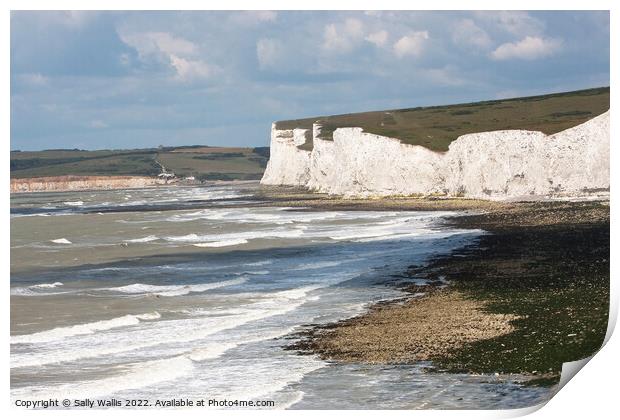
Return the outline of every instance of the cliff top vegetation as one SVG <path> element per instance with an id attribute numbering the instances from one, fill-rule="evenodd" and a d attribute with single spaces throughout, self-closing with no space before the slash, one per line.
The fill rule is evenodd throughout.
<path id="1" fill-rule="evenodd" d="M 610 101 L 609 97 L 610 91 L 609 86 L 591 89 L 535 96 L 441 106 L 432 106 L 316 117 L 276 122 L 276 128 L 284 130 L 298 128 L 309 129 L 305 144 L 299 147 L 305 150 L 313 150 L 311 130 L 313 123 L 322 124 L 319 138 L 325 140 L 333 140 L 333 133 L 337 128 L 348 127 L 360 127 L 366 132 L 398 139 L 404 143 L 423 146 L 436 151 L 447 151 L 450 143 L 462 135 L 479 132 L 514 129 L 536 131 L 550 135 L 580 124 L 608 110 Z"/>

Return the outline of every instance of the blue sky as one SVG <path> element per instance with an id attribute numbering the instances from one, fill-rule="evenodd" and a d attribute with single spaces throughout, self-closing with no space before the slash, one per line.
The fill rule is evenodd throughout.
<path id="1" fill-rule="evenodd" d="M 528 95 L 609 85 L 609 13 L 601 12 L 247 12 L 11 12 L 11 148 L 25 150 L 52 148 L 127 148 L 163 145 L 265 146 L 268 142 L 271 121 L 361 111 L 443 104 Z"/>

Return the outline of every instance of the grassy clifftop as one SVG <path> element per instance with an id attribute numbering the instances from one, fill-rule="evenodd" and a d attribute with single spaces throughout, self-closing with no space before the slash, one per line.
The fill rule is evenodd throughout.
<path id="1" fill-rule="evenodd" d="M 317 123 L 323 126 L 319 138 L 331 141 L 334 130 L 343 127 L 360 127 L 370 133 L 399 139 L 404 143 L 423 146 L 435 151 L 447 151 L 449 144 L 461 135 L 478 132 L 513 129 L 540 131 L 546 134 L 553 134 L 582 123 L 609 110 L 609 87 L 604 87 L 577 91 L 536 96 L 442 106 L 422 107 L 317 117 L 276 122 L 276 128 L 283 130 L 297 128 L 312 129 L 312 124 Z M 312 150 L 312 139 L 309 135 L 301 149 Z"/>
<path id="2" fill-rule="evenodd" d="M 78 176 L 155 176 L 162 172 L 162 166 L 168 171 L 182 177 L 192 176 L 200 180 L 233 180 L 260 179 L 266 165 L 269 154 L 269 148 L 232 148 L 197 146 L 168 147 L 126 150 L 98 150 L 94 151 L 74 150 L 15 151 L 11 151 L 11 178 L 26 178 L 73 175 Z"/>

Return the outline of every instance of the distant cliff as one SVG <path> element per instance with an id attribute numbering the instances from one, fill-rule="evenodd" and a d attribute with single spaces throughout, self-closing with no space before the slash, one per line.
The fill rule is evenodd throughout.
<path id="1" fill-rule="evenodd" d="M 11 179 L 11 184 L 10 189 L 11 193 L 40 192 L 67 191 L 90 190 L 104 190 L 130 188 L 142 188 L 166 183 L 166 180 L 148 177 L 126 176 L 59 176 L 57 177 L 47 177 L 29 178 Z"/>
<path id="2" fill-rule="evenodd" d="M 436 195 L 494 199 L 522 198 L 535 196 L 565 198 L 599 195 L 608 196 L 610 183 L 609 111 L 574 127 L 549 135 L 539 131 L 513 130 L 490 131 L 461 135 L 449 144 L 447 151 L 437 151 L 418 145 L 405 144 L 398 139 L 369 133 L 358 127 L 330 128 L 331 139 L 321 137 L 322 125 L 314 123 L 311 128 L 281 129 L 274 123 L 271 134 L 271 156 L 262 180 L 262 184 L 304 186 L 316 191 L 353 197 L 377 197 L 395 195 Z M 312 148 L 302 146 L 309 144 L 310 139 Z"/>

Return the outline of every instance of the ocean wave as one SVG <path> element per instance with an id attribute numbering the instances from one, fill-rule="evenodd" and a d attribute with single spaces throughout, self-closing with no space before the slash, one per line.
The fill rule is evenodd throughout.
<path id="1" fill-rule="evenodd" d="M 108 395 L 125 390 L 143 388 L 162 382 L 170 381 L 190 374 L 194 368 L 193 362 L 187 356 L 177 356 L 172 358 L 136 363 L 129 366 L 125 373 L 103 379 L 54 386 L 49 388 L 33 387 L 26 387 L 17 389 L 12 392 L 12 398 L 46 399 L 51 398 L 89 398 Z"/>
<path id="2" fill-rule="evenodd" d="M 246 400 L 261 399 L 275 399 L 277 393 L 281 391 L 291 384 L 297 383 L 310 373 L 326 366 L 325 362 L 313 357 L 300 357 L 296 355 L 287 355 L 269 359 L 258 359 L 252 365 L 252 370 L 255 374 L 250 381 L 242 379 L 243 365 L 232 363 L 227 364 L 219 369 L 219 374 L 226 379 L 226 383 L 217 384 L 222 386 L 216 391 L 212 392 L 212 396 Z M 218 396 L 218 391 L 222 393 Z"/>
<path id="3" fill-rule="evenodd" d="M 194 195 L 190 197 L 193 200 L 203 200 L 207 201 L 214 200 L 221 200 L 239 198 L 251 197 L 253 195 L 247 194 L 227 193 L 217 192 L 219 193 L 204 194 L 198 195 Z"/>
<path id="4" fill-rule="evenodd" d="M 62 203 L 69 206 L 83 206 L 84 204 L 84 202 L 82 201 L 67 201 L 65 202 Z"/>
<path id="5" fill-rule="evenodd" d="M 53 386 L 47 388 L 38 386 L 13 389 L 10 396 L 14 399 L 27 397 L 34 399 L 63 398 L 81 398 L 100 397 L 131 389 L 143 389 L 158 384 L 168 382 L 193 375 L 198 363 L 219 358 L 227 351 L 240 345 L 277 337 L 290 332 L 290 328 L 285 330 L 268 330 L 265 334 L 234 339 L 230 342 L 216 343 L 207 343 L 200 347 L 191 349 L 175 356 L 131 364 L 125 367 L 125 371 L 120 374 L 106 378 Z M 278 382 L 266 388 L 260 387 L 253 387 L 249 394 L 245 388 L 241 391 L 246 395 L 258 393 L 265 394 L 281 389 L 288 384 L 299 380 L 308 372 L 324 366 L 324 362 L 314 360 L 307 362 L 299 363 L 292 368 L 290 362 L 285 369 L 278 369 Z M 274 367 L 281 367 L 279 363 Z"/>
<path id="6" fill-rule="evenodd" d="M 72 242 L 65 238 L 57 238 L 59 239 L 54 239 L 50 241 L 50 242 L 58 244 L 72 244 Z"/>
<path id="7" fill-rule="evenodd" d="M 391 235 L 399 234 L 408 232 L 400 232 L 396 229 L 401 226 L 394 225 L 387 228 L 378 228 L 376 227 L 363 229 L 365 228 L 361 227 L 357 229 L 345 229 L 328 234 L 328 237 L 333 240 L 342 241 L 352 240 L 364 238 L 381 237 L 385 237 Z"/>
<path id="8" fill-rule="evenodd" d="M 269 265 L 273 263 L 273 261 L 271 260 L 262 260 L 264 261 L 260 261 L 251 263 L 246 263 L 242 265 L 246 266 L 260 266 Z"/>
<path id="9" fill-rule="evenodd" d="M 174 236 L 166 237 L 165 239 L 169 241 L 176 242 L 186 242 L 199 241 L 201 237 L 194 233 L 191 234 L 190 234 L 179 236 Z"/>
<path id="10" fill-rule="evenodd" d="M 175 215 L 164 220 L 171 222 L 185 222 L 199 220 L 211 220 L 216 221 L 225 220 L 229 222 L 242 223 L 258 223 L 282 225 L 302 222 L 306 222 L 320 221 L 332 219 L 337 219 L 346 215 L 340 212 L 284 212 L 290 208 L 277 208 L 271 209 L 267 212 L 251 208 L 241 208 L 239 209 L 208 209 Z"/>
<path id="11" fill-rule="evenodd" d="M 281 401 L 277 408 L 281 410 L 284 410 L 289 408 L 301 401 L 302 401 L 305 395 L 306 394 L 302 391 L 293 391 L 286 394 L 285 395 L 289 398 L 287 398 L 283 401 Z"/>
<path id="12" fill-rule="evenodd" d="M 415 233 L 396 233 L 384 235 L 380 235 L 367 237 L 362 237 L 358 239 L 353 239 L 354 242 L 369 242 L 389 240 L 395 240 L 410 239 L 415 237 L 419 237 L 423 233 L 419 231 Z"/>
<path id="13" fill-rule="evenodd" d="M 266 275 L 270 273 L 270 271 L 268 270 L 260 270 L 256 271 L 246 271 L 240 274 L 255 275 Z"/>
<path id="14" fill-rule="evenodd" d="M 236 285 L 242 284 L 247 281 L 247 277 L 239 277 L 235 279 L 219 282 L 198 284 L 178 285 L 153 285 L 138 283 L 118 287 L 99 289 L 100 290 L 124 293 L 125 294 L 156 294 L 162 296 L 177 296 L 186 295 L 192 293 L 198 293 L 213 289 Z"/>
<path id="15" fill-rule="evenodd" d="M 214 242 L 235 241 L 274 238 L 296 238 L 300 237 L 304 234 L 305 229 L 299 228 L 294 229 L 281 229 L 263 230 L 239 232 L 226 234 L 199 235 L 195 233 L 188 234 L 186 235 L 165 237 L 166 240 L 171 242 L 192 243 L 205 243 Z"/>
<path id="16" fill-rule="evenodd" d="M 202 243 L 194 243 L 193 246 L 200 247 L 225 247 L 243 244 L 245 244 L 249 242 L 245 239 L 233 239 L 229 240 L 226 240 L 210 242 Z"/>
<path id="17" fill-rule="evenodd" d="M 59 282 L 55 282 L 53 283 L 46 283 L 25 287 L 14 287 L 10 289 L 10 294 L 14 296 L 28 296 L 38 294 L 47 294 L 44 292 L 64 285 L 63 283 Z"/>
<path id="18" fill-rule="evenodd" d="M 219 357 L 227 351 L 238 346 L 239 343 L 231 342 L 233 343 L 215 343 L 211 344 L 204 348 L 195 349 L 190 352 L 187 357 L 191 360 L 199 362 L 211 359 L 215 359 Z"/>
<path id="19" fill-rule="evenodd" d="M 27 214 L 15 213 L 11 213 L 10 217 L 12 218 L 29 217 L 48 217 L 52 216 L 52 214 L 46 212 L 44 213 L 31 213 Z M 53 215 L 56 215 L 71 215 L 71 213 L 57 213 Z"/>
<path id="20" fill-rule="evenodd" d="M 48 283 L 33 285 L 35 286 L 30 286 L 33 288 L 41 288 L 45 289 L 59 287 L 59 286 L 63 286 L 63 283 L 61 282 L 53 282 L 55 283 L 47 284 Z"/>
<path id="21" fill-rule="evenodd" d="M 107 320 L 99 321 L 83 324 L 74 325 L 69 327 L 60 327 L 40 332 L 24 335 L 10 336 L 10 344 L 23 344 L 42 343 L 60 340 L 74 336 L 92 334 L 101 331 L 128 326 L 135 325 L 143 321 L 159 319 L 162 316 L 157 312 L 135 315 L 127 315 Z"/>
<path id="22" fill-rule="evenodd" d="M 381 238 L 376 240 L 380 240 L 387 239 L 392 236 L 403 235 L 418 235 L 424 233 L 429 232 L 428 224 L 411 218 L 399 218 L 383 222 L 343 227 L 339 229 L 332 229 L 309 232 L 309 236 L 324 237 L 338 241 L 352 241 L 362 239 Z"/>
<path id="23" fill-rule="evenodd" d="M 297 271 L 304 270 L 317 269 L 333 267 L 341 265 L 341 264 L 346 261 L 322 261 L 324 262 L 309 263 L 301 264 L 296 267 L 291 269 L 291 271 Z"/>
<path id="24" fill-rule="evenodd" d="M 152 235 L 149 236 L 141 238 L 127 240 L 124 242 L 133 243 L 145 243 L 154 241 L 159 240 L 159 237 Z"/>
<path id="25" fill-rule="evenodd" d="M 289 313 L 308 301 L 317 298 L 308 295 L 311 291 L 323 286 L 317 285 L 272 293 L 262 294 L 262 301 L 252 303 L 241 307 L 239 312 L 232 315 L 195 317 L 173 320 L 162 320 L 152 325 L 145 323 L 142 328 L 134 328 L 130 331 L 110 329 L 99 333 L 105 335 L 81 335 L 65 337 L 61 345 L 49 345 L 45 343 L 27 352 L 12 352 L 10 363 L 12 369 L 73 361 L 88 358 L 94 358 L 140 350 L 147 348 L 161 348 L 167 346 L 196 342 L 206 339 L 220 332 L 233 329 L 249 323 Z M 259 334 L 256 339 L 264 339 L 263 334 Z M 245 334 L 243 340 L 248 340 Z"/>

